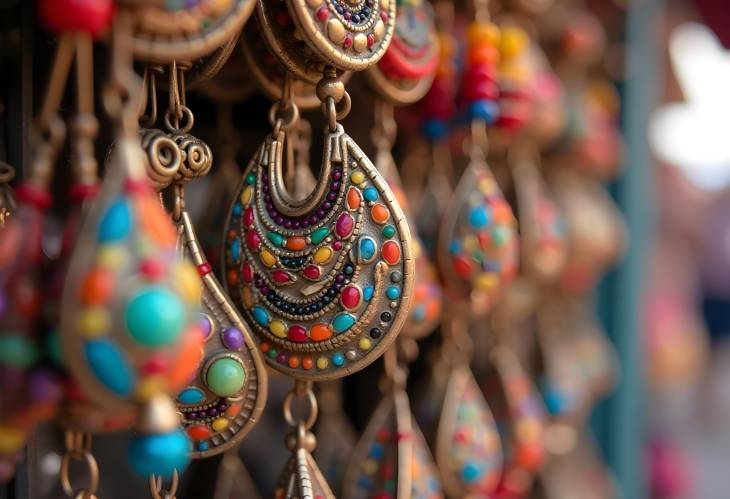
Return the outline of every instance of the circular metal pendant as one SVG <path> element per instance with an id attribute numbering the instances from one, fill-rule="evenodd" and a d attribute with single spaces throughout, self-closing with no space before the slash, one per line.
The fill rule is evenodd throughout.
<path id="1" fill-rule="evenodd" d="M 144 61 L 164 64 L 174 61 L 188 61 L 200 58 L 222 46 L 239 31 L 252 11 L 256 0 L 196 0 L 184 2 L 141 2 L 137 0 L 120 0 L 120 8 L 132 15 L 132 46 L 135 57 Z"/>
<path id="2" fill-rule="evenodd" d="M 326 64 L 325 60 L 321 59 L 301 38 L 296 32 L 297 28 L 293 22 L 285 4 L 280 0 L 257 0 L 256 16 L 260 37 L 268 48 L 268 52 L 274 56 L 295 78 L 314 84 L 318 82 L 322 77 Z M 244 35 L 249 39 L 253 37 Z"/>
<path id="3" fill-rule="evenodd" d="M 316 190 L 302 202 L 293 201 L 284 188 L 282 170 L 283 133 L 277 138 L 268 138 L 247 168 L 229 216 L 224 247 L 226 281 L 230 294 L 257 336 L 266 359 L 273 368 L 295 378 L 316 380 L 338 378 L 362 369 L 376 359 L 396 337 L 407 317 L 414 282 L 410 232 L 403 214 L 387 184 L 357 145 L 339 126 L 334 132 L 326 134 L 322 168 Z"/>
<path id="4" fill-rule="evenodd" d="M 396 0 L 286 0 L 286 4 L 294 22 L 304 39 L 318 55 L 333 66 L 346 70 L 362 70 L 376 63 L 383 55 L 388 48 L 393 34 L 396 16 Z"/>
<path id="5" fill-rule="evenodd" d="M 398 3 L 395 28 L 392 42 L 377 65 L 371 66 L 366 73 L 371 86 L 385 98 L 397 104 L 410 104 L 419 100 L 428 92 L 435 76 L 439 51 L 438 39 L 435 28 L 433 10 L 426 0 L 415 0 L 407 3 Z"/>

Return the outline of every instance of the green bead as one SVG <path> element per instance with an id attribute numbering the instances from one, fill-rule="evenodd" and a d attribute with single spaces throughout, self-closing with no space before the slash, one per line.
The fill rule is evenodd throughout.
<path id="1" fill-rule="evenodd" d="M 242 364 L 231 358 L 225 357 L 214 361 L 208 369 L 206 376 L 206 382 L 210 390 L 217 395 L 221 397 L 226 397 L 235 395 L 243 388 L 245 380 L 245 371 Z"/>
<path id="2" fill-rule="evenodd" d="M 253 185 L 255 182 L 256 178 L 254 174 L 248 174 L 246 178 L 246 184 L 249 185 Z"/>
<path id="3" fill-rule="evenodd" d="M 0 364 L 6 366 L 22 369 L 28 368 L 35 363 L 38 357 L 38 352 L 34 344 L 26 337 L 18 333 L 7 333 L 0 336 Z"/>
<path id="4" fill-rule="evenodd" d="M 281 235 L 277 233 L 273 232 L 267 232 L 267 237 L 271 242 L 273 244 L 276 246 L 282 246 L 284 242 L 284 237 Z"/>
<path id="5" fill-rule="evenodd" d="M 330 232 L 329 227 L 321 227 L 313 232 L 310 237 L 312 244 L 318 244 L 324 240 Z"/>
<path id="6" fill-rule="evenodd" d="M 392 225 L 386 225 L 382 230 L 383 236 L 387 238 L 391 238 L 395 235 L 396 231 L 395 227 Z"/>
<path id="7" fill-rule="evenodd" d="M 162 287 L 146 287 L 131 299 L 126 310 L 126 319 L 128 331 L 137 343 L 147 347 L 156 348 L 173 344 L 178 338 L 185 322 L 185 311 L 181 302 L 177 295 Z"/>

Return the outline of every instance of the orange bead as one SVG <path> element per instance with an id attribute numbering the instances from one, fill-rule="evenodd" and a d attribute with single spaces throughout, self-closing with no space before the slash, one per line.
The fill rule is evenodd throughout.
<path id="1" fill-rule="evenodd" d="M 381 224 L 386 222 L 390 217 L 390 213 L 388 209 L 382 204 L 379 203 L 374 205 L 371 209 L 371 216 L 373 220 L 377 223 Z"/>
<path id="2" fill-rule="evenodd" d="M 492 65 L 497 63 L 499 59 L 499 51 L 492 45 L 485 44 L 477 46 L 471 48 L 468 53 L 468 61 L 471 66 L 483 64 Z"/>
<path id="3" fill-rule="evenodd" d="M 307 370 L 311 369 L 313 366 L 313 360 L 311 356 L 309 355 L 305 355 L 302 361 L 302 367 Z"/>
<path id="4" fill-rule="evenodd" d="M 81 293 L 81 299 L 83 304 L 88 305 L 103 305 L 110 299 L 114 291 L 114 277 L 112 273 L 102 270 L 93 270 L 86 275 L 82 284 Z"/>
<path id="5" fill-rule="evenodd" d="M 195 325 L 185 331 L 181 346 L 176 359 L 172 364 L 172 368 L 168 373 L 167 378 L 172 390 L 177 391 L 184 387 L 190 380 L 194 374 L 203 357 L 203 351 L 202 347 L 204 340 L 203 334 L 199 326 Z"/>
<path id="6" fill-rule="evenodd" d="M 187 429 L 187 433 L 189 437 L 193 440 L 202 440 L 208 438 L 211 434 L 210 430 L 207 426 L 201 425 L 194 425 L 196 426 L 191 426 Z"/>
<path id="7" fill-rule="evenodd" d="M 136 206 L 139 213 L 139 220 L 144 231 L 158 244 L 163 247 L 174 247 L 177 238 L 175 229 L 168 215 L 161 206 L 158 198 L 154 196 L 139 196 L 136 200 Z"/>
<path id="8" fill-rule="evenodd" d="M 238 284 L 238 274 L 236 270 L 232 269 L 227 272 L 227 280 L 230 285 L 235 286 Z"/>
<path id="9" fill-rule="evenodd" d="M 241 404 L 239 402 L 238 404 L 234 404 L 229 407 L 226 411 L 226 415 L 231 418 L 235 417 L 239 413 L 241 408 Z"/>
<path id="10" fill-rule="evenodd" d="M 441 308 L 441 303 L 437 300 L 433 300 L 428 303 L 426 309 L 426 317 L 428 320 L 432 320 L 436 318 L 440 314 Z"/>
<path id="11" fill-rule="evenodd" d="M 393 241 L 388 241 L 383 244 L 381 251 L 382 256 L 385 261 L 390 265 L 394 265 L 400 261 L 401 255 L 401 250 L 399 244 Z"/>
<path id="12" fill-rule="evenodd" d="M 300 364 L 300 360 L 299 356 L 295 355 L 291 355 L 288 360 L 288 363 L 289 367 L 293 368 L 297 368 Z"/>
<path id="13" fill-rule="evenodd" d="M 362 198 L 360 192 L 357 188 L 351 187 L 348 192 L 347 197 L 348 208 L 351 210 L 356 210 L 360 206 Z"/>
<path id="14" fill-rule="evenodd" d="M 293 251 L 300 251 L 306 248 L 306 239 L 302 237 L 292 237 L 288 238 L 286 244 L 286 248 Z"/>
<path id="15" fill-rule="evenodd" d="M 262 342 L 260 345 L 260 350 L 264 353 L 268 352 L 271 346 L 270 343 L 266 342 Z"/>
<path id="16" fill-rule="evenodd" d="M 310 338 L 315 341 L 321 341 L 325 340 L 329 338 L 333 335 L 333 331 L 328 324 L 319 323 L 314 325 L 310 330 Z"/>
<path id="17" fill-rule="evenodd" d="M 538 469 L 544 461 L 544 451 L 541 445 L 537 444 L 523 444 L 518 447 L 517 454 L 517 461 L 521 466 L 529 471 L 533 471 Z"/>

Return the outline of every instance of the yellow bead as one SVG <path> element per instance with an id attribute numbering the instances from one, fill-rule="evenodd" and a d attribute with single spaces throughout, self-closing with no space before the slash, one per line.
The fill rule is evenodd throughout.
<path id="1" fill-rule="evenodd" d="M 361 184 L 365 179 L 365 178 L 364 174 L 360 171 L 356 171 L 351 174 L 350 178 L 351 182 L 357 185 Z"/>
<path id="2" fill-rule="evenodd" d="M 109 312 L 105 309 L 101 307 L 93 307 L 81 311 L 79 315 L 79 330 L 86 338 L 94 338 L 108 333 L 111 327 L 111 320 Z"/>
<path id="3" fill-rule="evenodd" d="M 271 267 L 275 265 L 277 261 L 276 257 L 269 251 L 265 248 L 263 248 L 260 253 L 260 257 L 264 266 Z"/>
<path id="4" fill-rule="evenodd" d="M 211 425 L 214 431 L 219 432 L 224 430 L 228 427 L 229 423 L 229 420 L 225 418 L 219 418 L 214 421 Z"/>
<path id="5" fill-rule="evenodd" d="M 517 58 L 524 53 L 528 46 L 529 40 L 528 36 L 523 29 L 516 27 L 508 27 L 503 30 L 500 45 L 500 50 L 502 58 L 507 59 Z"/>
<path id="6" fill-rule="evenodd" d="M 14 454 L 24 444 L 26 436 L 25 432 L 17 428 L 0 424 L 0 454 Z"/>
<path id="7" fill-rule="evenodd" d="M 366 351 L 370 349 L 372 345 L 370 339 L 366 338 L 361 338 L 358 343 L 358 346 L 361 350 Z"/>
<path id="8" fill-rule="evenodd" d="M 331 259 L 333 254 L 332 250 L 328 247 L 321 247 L 314 253 L 313 259 L 316 264 L 322 264 L 327 263 Z"/>
<path id="9" fill-rule="evenodd" d="M 251 291 L 248 287 L 244 287 L 242 293 L 242 298 L 244 305 L 248 308 L 250 308 L 253 304 L 252 298 Z"/>
<path id="10" fill-rule="evenodd" d="M 469 45 L 474 45 L 484 43 L 492 45 L 499 45 L 501 36 L 500 30 L 498 26 L 492 23 L 473 22 L 469 27 L 467 33 L 467 37 Z"/>
<path id="11" fill-rule="evenodd" d="M 531 418 L 518 421 L 515 428 L 515 436 L 521 441 L 535 441 L 539 439 L 542 433 L 542 426 L 539 420 L 535 418 Z"/>
<path id="12" fill-rule="evenodd" d="M 272 333 L 276 336 L 280 338 L 285 338 L 287 335 L 287 326 L 283 321 L 279 320 L 274 320 L 269 324 L 269 328 Z"/>
<path id="13" fill-rule="evenodd" d="M 319 357 L 316 362 L 319 369 L 326 369 L 329 365 L 329 361 L 327 357 Z"/>
<path id="14" fill-rule="evenodd" d="M 175 277 L 177 278 L 179 290 L 183 298 L 189 303 L 199 303 L 201 299 L 202 289 L 202 285 L 200 277 L 195 267 L 190 262 L 180 262 L 176 264 L 175 273 Z"/>
<path id="15" fill-rule="evenodd" d="M 463 242 L 463 246 L 464 250 L 468 253 L 472 253 L 479 249 L 479 243 L 477 238 L 473 235 L 469 235 L 464 238 Z"/>
<path id="16" fill-rule="evenodd" d="M 363 464 L 362 471 L 369 475 L 375 474 L 378 468 L 378 462 L 373 459 L 367 459 Z"/>
<path id="17" fill-rule="evenodd" d="M 252 186 L 247 186 L 242 193 L 240 197 L 241 202 L 244 206 L 248 204 L 251 198 L 253 190 Z"/>
<path id="18" fill-rule="evenodd" d="M 480 274 L 477 278 L 475 284 L 478 289 L 489 291 L 495 289 L 499 284 L 499 277 L 493 272 Z"/>
<path id="19" fill-rule="evenodd" d="M 111 245 L 105 245 L 98 250 L 96 258 L 96 264 L 101 267 L 111 270 L 115 270 L 119 269 L 127 263 L 128 259 L 128 254 L 125 248 L 121 246 Z"/>
<path id="20" fill-rule="evenodd" d="M 531 72 L 529 68 L 522 64 L 511 62 L 499 65 L 500 76 L 507 80 L 518 83 L 525 83 L 529 81 L 531 77 Z"/>
<path id="21" fill-rule="evenodd" d="M 138 384 L 135 393 L 136 398 L 143 401 L 151 400 L 156 395 L 167 390 L 167 382 L 166 378 L 156 375 L 152 375 L 141 379 Z"/>
<path id="22" fill-rule="evenodd" d="M 496 185 L 493 179 L 486 177 L 478 181 L 478 188 L 481 193 L 486 195 L 491 194 L 494 190 Z"/>

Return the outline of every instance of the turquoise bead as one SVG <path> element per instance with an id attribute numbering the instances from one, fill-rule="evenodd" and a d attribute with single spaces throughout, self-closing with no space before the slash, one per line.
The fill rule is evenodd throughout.
<path id="1" fill-rule="evenodd" d="M 363 298 L 365 301 L 369 301 L 372 299 L 374 292 L 374 287 L 372 286 L 368 286 L 363 289 Z"/>
<path id="2" fill-rule="evenodd" d="M 107 243 L 119 241 L 125 239 L 131 231 L 132 225 L 132 215 L 128 203 L 123 199 L 119 199 L 111 204 L 103 216 L 100 223 L 97 236 L 100 243 Z"/>
<path id="3" fill-rule="evenodd" d="M 477 463 L 471 462 L 466 462 L 463 467 L 461 473 L 462 478 L 465 482 L 470 483 L 477 481 L 482 475 L 482 471 Z"/>
<path id="4" fill-rule="evenodd" d="M 378 198 L 378 192 L 376 188 L 372 187 L 367 187 L 363 192 L 363 197 L 364 197 L 366 201 L 376 201 Z"/>
<path id="5" fill-rule="evenodd" d="M 268 326 L 270 320 L 270 316 L 267 310 L 260 306 L 254 306 L 252 310 L 252 314 L 254 319 L 259 325 L 264 326 Z"/>
<path id="6" fill-rule="evenodd" d="M 377 251 L 377 246 L 375 242 L 372 238 L 368 237 L 362 237 L 359 242 L 358 251 L 358 255 L 360 263 L 369 263 L 373 260 L 376 255 Z"/>
<path id="7" fill-rule="evenodd" d="M 321 243 L 330 233 L 330 227 L 321 227 L 313 232 L 310 237 L 312 243 L 317 244 Z"/>
<path id="8" fill-rule="evenodd" d="M 340 352 L 336 352 L 336 353 L 332 355 L 332 363 L 336 366 L 340 367 L 340 366 L 344 365 L 345 361 L 345 359 L 344 355 Z"/>
<path id="9" fill-rule="evenodd" d="M 176 470 L 180 473 L 189 465 L 188 451 L 192 448 L 189 439 L 180 428 L 168 433 L 139 436 L 131 440 L 129 448 L 128 457 L 130 465 L 137 474 L 146 479 L 152 475 L 158 475 L 166 479 L 170 479 Z"/>
<path id="10" fill-rule="evenodd" d="M 103 340 L 93 340 L 86 343 L 84 347 L 86 359 L 92 371 L 96 377 L 107 389 L 116 394 L 122 396 L 127 396 L 131 394 L 135 385 L 135 375 L 126 357 L 115 344 L 110 341 L 101 339 Z"/>
<path id="11" fill-rule="evenodd" d="M 241 244 L 239 239 L 234 239 L 231 243 L 230 247 L 230 251 L 232 259 L 236 262 L 240 262 L 241 250 Z"/>
<path id="12" fill-rule="evenodd" d="M 17 333 L 11 333 L 0 336 L 0 364 L 18 369 L 26 369 L 35 363 L 38 358 L 38 352 L 34 344 L 28 338 L 21 334 Z"/>
<path id="13" fill-rule="evenodd" d="M 243 388 L 245 380 L 245 371 L 242 365 L 232 358 L 225 357 L 214 361 L 207 370 L 206 377 L 206 382 L 210 390 L 217 395 L 221 397 L 226 397 L 235 395 Z"/>
<path id="14" fill-rule="evenodd" d="M 352 314 L 346 313 L 339 313 L 333 320 L 331 324 L 333 331 L 337 334 L 341 333 L 351 328 L 356 322 L 356 318 Z"/>
<path id="15" fill-rule="evenodd" d="M 128 331 L 137 343 L 147 347 L 156 348 L 173 344 L 178 338 L 185 323 L 185 310 L 178 297 L 167 289 L 159 287 L 146 287 L 132 298 L 126 309 L 126 319 Z"/>
<path id="16" fill-rule="evenodd" d="M 209 445 L 208 442 L 203 441 L 199 441 L 201 442 L 198 442 L 197 447 L 198 451 L 202 451 L 200 452 L 206 451 L 209 449 Z"/>
<path id="17" fill-rule="evenodd" d="M 390 224 L 385 226 L 382 230 L 383 236 L 387 238 L 391 238 L 395 235 L 396 231 L 395 227 L 394 226 Z"/>
<path id="18" fill-rule="evenodd" d="M 489 219 L 487 211 L 484 206 L 478 206 L 470 211 L 469 216 L 469 224 L 473 227 L 478 229 L 484 227 L 489 223 Z"/>
<path id="19" fill-rule="evenodd" d="M 387 298 L 391 300 L 394 300 L 400 297 L 400 290 L 401 289 L 396 286 L 391 286 L 387 288 L 386 293 Z"/>
<path id="20" fill-rule="evenodd" d="M 284 237 L 281 235 L 277 233 L 273 232 L 268 232 L 267 234 L 267 238 L 268 238 L 270 242 L 276 246 L 282 246 L 284 242 Z"/>
<path id="21" fill-rule="evenodd" d="M 255 183 L 256 179 L 255 175 L 254 174 L 250 174 L 248 175 L 247 175 L 245 180 L 247 185 L 252 185 Z"/>
<path id="22" fill-rule="evenodd" d="M 205 397 L 204 393 L 199 389 L 194 387 L 190 387 L 185 389 L 178 394 L 178 401 L 184 404 L 188 404 L 188 405 L 201 403 Z"/>

